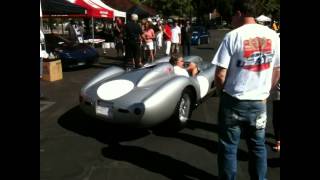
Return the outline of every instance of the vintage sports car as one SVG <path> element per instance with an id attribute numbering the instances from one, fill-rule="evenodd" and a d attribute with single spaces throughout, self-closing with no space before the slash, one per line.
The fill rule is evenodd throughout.
<path id="1" fill-rule="evenodd" d="M 211 95 L 215 88 L 213 80 L 214 78 L 215 66 L 209 62 L 203 61 L 201 57 L 197 56 L 185 56 L 185 64 L 192 62 L 197 64 L 199 71 L 198 75 L 195 77 L 177 76 L 173 71 L 173 67 L 169 62 L 169 57 L 160 58 L 151 64 L 147 64 L 141 68 L 128 71 L 116 66 L 109 67 L 101 72 L 83 86 L 80 92 L 80 107 L 87 115 L 98 118 L 110 123 L 134 126 L 136 127 L 149 128 L 160 124 L 171 124 L 174 128 L 183 127 L 191 115 L 192 110 L 207 96 Z"/>
<path id="2" fill-rule="evenodd" d="M 99 56 L 98 53 L 95 48 L 92 47 L 86 44 L 75 44 L 71 42 L 67 39 L 57 34 L 45 34 L 45 37 L 47 52 L 55 54 L 60 59 L 61 59 L 63 69 L 77 67 L 81 66 L 90 65 L 96 62 L 97 62 Z"/>

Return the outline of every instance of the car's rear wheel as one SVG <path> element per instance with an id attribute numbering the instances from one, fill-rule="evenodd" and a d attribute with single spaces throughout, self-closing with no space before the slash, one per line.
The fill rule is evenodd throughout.
<path id="1" fill-rule="evenodd" d="M 177 117 L 179 121 L 180 124 L 185 124 L 187 121 L 189 117 L 191 104 L 191 99 L 189 94 L 187 93 L 183 93 L 181 98 L 177 106 L 176 113 L 178 117 Z"/>
<path id="2" fill-rule="evenodd" d="M 191 105 L 192 107 L 191 93 L 189 89 L 185 89 L 182 93 L 182 94 L 179 101 L 178 102 L 173 115 L 172 116 L 169 121 L 169 128 L 174 132 L 176 132 L 180 130 L 185 126 L 191 115 Z"/>
<path id="3" fill-rule="evenodd" d="M 187 122 L 191 116 L 192 109 L 192 105 L 191 92 L 189 89 L 185 89 L 182 94 L 177 104 L 174 112 L 172 116 L 165 122 L 153 129 L 155 133 L 164 134 L 170 134 L 175 133 L 184 128 L 187 123 Z"/>

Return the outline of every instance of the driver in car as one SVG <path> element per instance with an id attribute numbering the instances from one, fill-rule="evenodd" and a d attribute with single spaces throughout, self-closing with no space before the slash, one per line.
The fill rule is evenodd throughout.
<path id="1" fill-rule="evenodd" d="M 183 55 L 178 53 L 173 53 L 175 54 L 172 54 L 170 59 L 169 61 L 174 67 L 174 73 L 177 75 L 189 77 L 190 76 L 189 73 L 193 76 L 191 77 L 195 77 L 198 73 L 199 72 L 196 64 L 192 62 L 191 61 L 187 67 L 184 66 L 184 62 Z"/>

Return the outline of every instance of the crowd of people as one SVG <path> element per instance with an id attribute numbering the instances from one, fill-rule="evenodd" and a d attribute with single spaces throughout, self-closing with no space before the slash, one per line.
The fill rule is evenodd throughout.
<path id="1" fill-rule="evenodd" d="M 175 53 L 179 53 L 182 49 L 185 55 L 190 55 L 191 33 L 190 23 L 188 20 L 186 24 L 179 24 L 170 19 L 169 20 L 157 19 L 154 21 L 150 18 L 146 18 L 139 21 L 138 15 L 132 14 L 130 19 L 128 23 L 123 25 L 120 32 L 122 40 L 121 42 L 126 42 L 119 45 L 125 52 L 125 59 L 129 62 L 131 61 L 135 68 L 141 67 L 144 63 L 150 63 L 154 62 L 156 55 L 158 50 L 162 49 L 165 45 L 165 55 L 169 56 L 170 54 Z M 116 49 L 118 49 L 117 46 L 117 40 L 116 43 Z"/>
<path id="2" fill-rule="evenodd" d="M 136 68 L 141 66 L 146 63 L 152 63 L 155 59 L 157 52 L 163 48 L 165 48 L 165 55 L 168 56 L 173 53 L 179 53 L 182 48 L 183 55 L 190 55 L 191 37 L 192 32 L 190 22 L 189 20 L 180 22 L 169 19 L 164 19 L 156 18 L 158 19 L 144 18 L 140 20 L 137 14 L 132 14 L 127 23 L 120 17 L 116 17 L 112 23 L 106 21 L 101 23 L 100 22 L 96 24 L 94 29 L 95 33 L 95 37 L 101 38 L 106 41 L 102 45 L 103 53 L 106 53 L 107 48 L 115 48 L 117 52 L 117 57 L 124 57 L 128 62 L 132 61 L 133 66 Z M 84 22 L 71 20 L 65 29 L 68 33 L 68 39 L 74 43 L 83 43 L 84 37 L 90 36 L 91 29 L 85 28 Z"/>

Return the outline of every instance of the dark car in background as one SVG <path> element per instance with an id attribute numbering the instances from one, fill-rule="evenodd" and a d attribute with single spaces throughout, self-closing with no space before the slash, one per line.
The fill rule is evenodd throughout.
<path id="1" fill-rule="evenodd" d="M 203 26 L 192 26 L 191 28 L 192 30 L 191 45 L 193 45 L 208 44 L 210 41 L 210 36 L 208 30 Z"/>
<path id="2" fill-rule="evenodd" d="M 60 59 L 62 64 L 63 69 L 77 67 L 82 66 L 91 65 L 96 62 L 97 62 L 99 55 L 96 49 L 86 44 L 78 43 L 74 43 L 65 38 L 60 35 L 56 34 L 45 34 L 46 47 L 48 54 L 52 53 Z"/>

